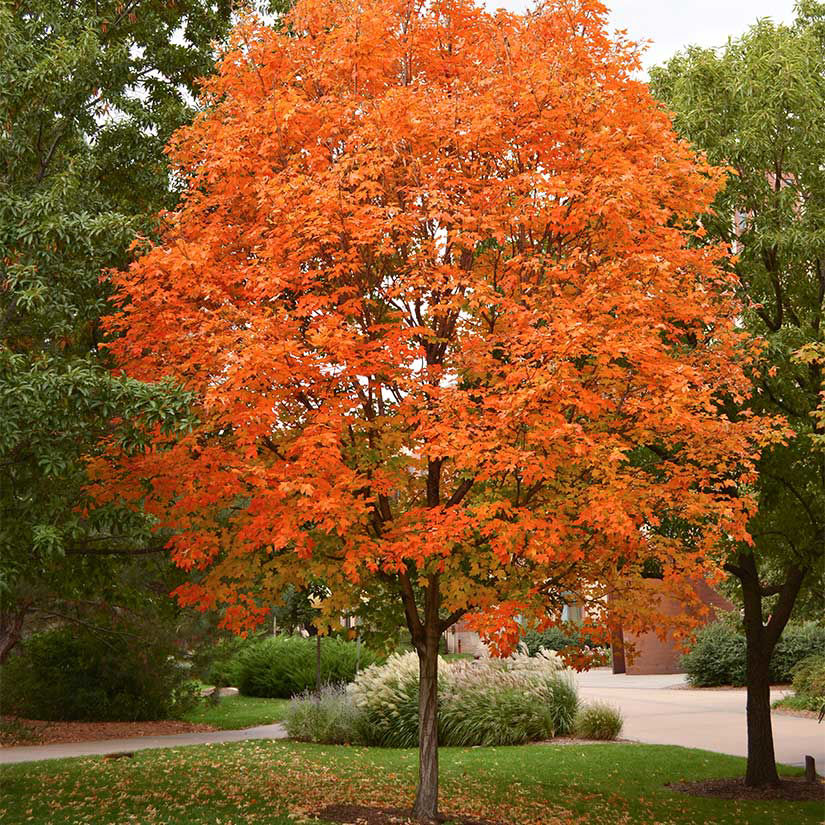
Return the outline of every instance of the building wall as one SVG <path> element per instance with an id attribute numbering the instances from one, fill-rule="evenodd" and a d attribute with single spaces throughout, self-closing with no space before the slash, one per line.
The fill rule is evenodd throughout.
<path id="1" fill-rule="evenodd" d="M 479 657 L 485 657 L 489 655 L 486 647 L 477 633 L 469 629 L 463 621 L 459 621 L 446 632 L 447 653 L 464 653 Z"/>
<path id="2" fill-rule="evenodd" d="M 674 674 L 682 672 L 679 662 L 682 654 L 669 631 L 663 641 L 653 632 L 638 634 L 619 629 L 618 633 L 622 636 L 625 645 L 632 644 L 635 654 L 630 656 L 628 650 L 623 657 L 619 648 L 617 634 L 614 634 L 613 656 L 614 662 L 614 672 L 625 672 L 630 675 L 667 674 Z M 735 606 L 705 583 L 700 581 L 694 586 L 703 603 L 713 608 L 709 617 L 704 620 L 704 624 L 713 621 L 717 612 L 732 610 Z M 667 595 L 661 595 L 660 610 L 664 616 L 674 616 L 682 614 L 685 610 L 685 604 Z M 624 665 L 624 671 L 617 669 L 621 661 Z"/>

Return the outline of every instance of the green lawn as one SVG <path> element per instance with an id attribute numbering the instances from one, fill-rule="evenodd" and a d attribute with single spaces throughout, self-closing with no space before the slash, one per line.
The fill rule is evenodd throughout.
<path id="1" fill-rule="evenodd" d="M 31 823 L 35 825 L 119 825 L 125 823 L 168 825 L 294 825 L 325 805 L 336 802 L 409 806 L 413 797 L 417 752 L 256 741 L 245 743 L 138 752 L 133 759 L 106 760 L 91 758 L 23 764 L 0 768 L 0 823 Z M 664 782 L 739 775 L 743 770 L 743 759 L 667 746 L 604 744 L 600 745 L 544 745 L 502 748 L 443 749 L 442 754 L 442 811 L 460 812 L 515 825 L 689 825 L 811 825 L 822 821 L 823 806 L 817 803 L 735 802 L 695 798 L 668 791 Z"/>
<path id="2" fill-rule="evenodd" d="M 474 655 L 467 653 L 450 653 L 441 655 L 442 659 L 448 662 L 452 662 L 464 660 L 474 660 Z"/>
<path id="3" fill-rule="evenodd" d="M 282 699 L 270 699 L 240 696 L 221 697 L 217 704 L 213 704 L 207 699 L 183 717 L 183 721 L 209 724 L 221 729 L 240 729 L 282 721 L 288 700 Z"/>

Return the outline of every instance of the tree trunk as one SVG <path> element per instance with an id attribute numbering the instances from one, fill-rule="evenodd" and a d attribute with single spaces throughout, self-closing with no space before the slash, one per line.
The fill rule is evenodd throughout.
<path id="1" fill-rule="evenodd" d="M 24 621 L 31 603 L 27 601 L 21 604 L 19 603 L 11 609 L 5 608 L 0 610 L 0 664 L 4 663 L 9 654 L 21 639 Z"/>
<path id="2" fill-rule="evenodd" d="M 771 656 L 757 640 L 747 637 L 747 721 L 748 753 L 745 784 L 752 787 L 757 787 L 780 784 L 776 766 L 771 717 L 770 696 L 770 662 Z"/>
<path id="3" fill-rule="evenodd" d="M 321 635 L 319 632 L 316 637 L 316 692 L 320 698 L 322 685 L 321 662 Z"/>
<path id="4" fill-rule="evenodd" d="M 795 567 L 788 568 L 782 585 L 764 586 L 759 578 L 756 561 L 752 553 L 744 553 L 739 555 L 738 564 L 727 564 L 726 568 L 739 578 L 743 597 L 746 650 L 748 760 L 746 769 L 745 784 L 752 787 L 778 785 L 780 781 L 776 767 L 770 707 L 770 667 L 773 651 L 789 619 L 804 578 L 806 570 Z M 765 624 L 763 616 L 763 598 L 764 594 L 775 594 L 779 596 L 769 621 Z"/>
<path id="5" fill-rule="evenodd" d="M 438 720 L 437 709 L 438 687 L 438 649 L 440 634 L 437 628 L 425 627 L 426 634 L 422 643 L 417 646 L 419 661 L 419 782 L 417 794 L 413 809 L 413 817 L 423 823 L 432 823 L 440 821 L 438 813 Z"/>

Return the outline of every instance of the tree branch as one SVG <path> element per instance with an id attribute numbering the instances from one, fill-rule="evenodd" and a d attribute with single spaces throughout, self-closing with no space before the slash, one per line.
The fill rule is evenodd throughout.
<path id="1" fill-rule="evenodd" d="M 64 552 L 68 555 L 125 556 L 140 556 L 161 553 L 167 550 L 166 545 L 132 549 L 99 548 L 79 547 L 74 547 L 66 548 Z"/>
<path id="2" fill-rule="evenodd" d="M 446 503 L 446 508 L 454 507 L 460 503 L 473 486 L 475 479 L 473 478 L 463 479 Z"/>
<path id="3" fill-rule="evenodd" d="M 401 593 L 407 624 L 413 639 L 413 643 L 418 643 L 423 637 L 423 627 L 419 616 L 414 593 L 410 579 L 407 571 L 399 572 L 399 580 L 401 587 Z"/>
<path id="4" fill-rule="evenodd" d="M 440 624 L 440 629 L 442 633 L 458 622 L 467 612 L 467 608 L 462 608 L 454 611 L 445 619 Z"/>

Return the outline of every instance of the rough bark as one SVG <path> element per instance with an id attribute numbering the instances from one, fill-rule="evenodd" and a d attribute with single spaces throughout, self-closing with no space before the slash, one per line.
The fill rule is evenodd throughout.
<path id="1" fill-rule="evenodd" d="M 440 599 L 439 578 L 437 574 L 430 575 L 427 580 L 423 617 L 419 612 L 409 575 L 404 571 L 400 576 L 402 600 L 404 604 L 406 619 L 419 660 L 419 783 L 411 816 L 417 821 L 428 825 L 442 821 L 438 812 L 438 659 L 440 638 L 445 627 L 456 620 L 463 611 L 459 611 L 444 622 L 440 618 Z"/>
<path id="2" fill-rule="evenodd" d="M 418 648 L 419 664 L 419 785 L 413 809 L 413 817 L 418 821 L 424 823 L 439 822 L 438 807 L 438 728 L 437 701 L 438 679 L 437 671 L 439 633 L 428 633 L 422 646 Z"/>
<path id="3" fill-rule="evenodd" d="M 772 729 L 770 701 L 770 656 L 756 640 L 748 638 L 747 653 L 747 726 L 748 752 L 745 785 L 756 787 L 780 784 L 776 765 Z"/>

